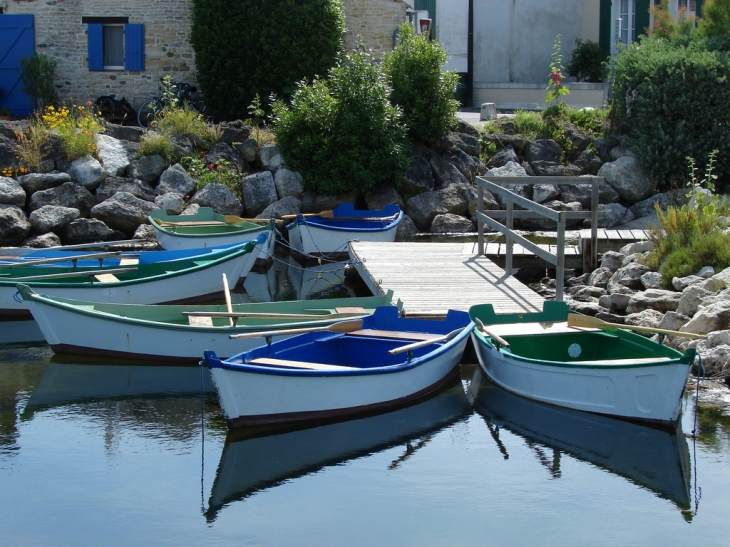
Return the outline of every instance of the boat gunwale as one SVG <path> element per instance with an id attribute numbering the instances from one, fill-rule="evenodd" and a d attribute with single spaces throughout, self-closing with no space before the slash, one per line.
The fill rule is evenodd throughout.
<path id="1" fill-rule="evenodd" d="M 218 368 L 235 372 L 267 375 L 303 377 L 344 377 L 391 374 L 406 371 L 423 365 L 443 355 L 462 343 L 472 332 L 474 324 L 470 322 L 458 335 L 442 344 L 438 347 L 410 360 L 405 355 L 402 360 L 393 365 L 363 368 L 354 368 L 350 370 L 331 370 L 325 371 L 317 369 L 299 369 L 259 365 L 246 362 L 236 363 L 232 360 L 239 358 L 242 354 L 223 360 L 217 358 L 213 352 L 206 352 L 203 363 L 207 365 L 209 369 Z M 367 337 L 372 341 L 378 341 L 390 343 L 396 348 L 399 341 L 391 338 Z M 315 344 L 322 333 L 318 333 L 304 341 L 303 345 Z M 325 339 L 330 340 L 347 336 L 347 333 L 337 333 Z M 216 360 L 211 362 L 211 358 Z"/>
<path id="2" fill-rule="evenodd" d="M 242 241 L 241 247 L 230 251 L 225 251 L 214 257 L 192 257 L 184 259 L 179 259 L 178 264 L 189 261 L 190 265 L 174 271 L 166 271 L 150 276 L 146 276 L 139 272 L 140 267 L 152 269 L 164 264 L 163 262 L 144 264 L 130 268 L 130 272 L 140 274 L 132 279 L 121 279 L 117 281 L 103 282 L 88 280 L 71 283 L 67 281 L 60 281 L 56 282 L 27 280 L 21 281 L 8 278 L 0 278 L 0 287 L 11 287 L 21 283 L 37 288 L 105 288 L 120 287 L 153 281 L 171 279 L 183 275 L 199 272 L 227 262 L 233 261 L 253 252 L 256 247 L 256 240 L 250 240 L 244 243 Z M 86 268 L 78 271 L 89 273 L 89 277 L 93 276 L 94 269 Z M 27 269 L 33 267 L 29 265 Z"/>
<path id="3" fill-rule="evenodd" d="M 513 353 L 507 348 L 501 348 L 496 345 L 482 333 L 475 329 L 474 333 L 489 351 L 496 352 L 504 358 L 519 361 L 536 366 L 545 367 L 568 368 L 591 370 L 620 369 L 655 367 L 681 365 L 692 366 L 697 352 L 694 348 L 689 348 L 683 354 L 670 348 L 678 354 L 674 357 L 657 356 L 657 361 L 650 361 L 638 363 L 593 363 L 589 361 L 550 361 L 528 357 Z M 619 334 L 613 333 L 607 333 L 621 339 L 625 335 L 642 337 L 629 332 Z M 595 335 L 608 334 L 603 332 L 590 333 Z M 555 336 L 562 333 L 551 333 L 550 336 Z M 634 358 L 626 358 L 627 361 Z"/>

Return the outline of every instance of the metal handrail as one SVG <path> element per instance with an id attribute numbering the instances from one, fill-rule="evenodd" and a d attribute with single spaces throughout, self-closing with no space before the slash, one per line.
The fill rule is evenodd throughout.
<path id="1" fill-rule="evenodd" d="M 513 244 L 518 243 L 556 268 L 556 300 L 563 301 L 563 293 L 565 262 L 565 231 L 567 218 L 591 218 L 591 260 L 590 267 L 595 268 L 597 261 L 597 232 L 599 187 L 605 183 L 603 177 L 560 177 L 527 176 L 523 177 L 495 177 L 499 184 L 477 176 L 475 182 L 478 187 L 478 207 L 476 215 L 478 223 L 478 255 L 484 255 L 484 224 L 501 233 L 507 238 L 505 258 L 505 272 L 511 276 L 513 272 L 512 264 Z M 500 184 L 514 184 L 530 185 L 539 184 L 565 185 L 592 184 L 592 205 L 590 211 L 579 211 L 573 212 L 555 211 L 503 188 Z M 553 254 L 512 231 L 514 217 L 525 218 L 547 218 L 557 222 L 557 253 Z M 495 211 L 491 210 L 485 213 L 483 206 L 484 189 L 507 199 L 506 210 Z M 529 210 L 514 212 L 513 207 L 515 203 Z M 506 217 L 505 224 L 501 224 L 493 218 Z"/>

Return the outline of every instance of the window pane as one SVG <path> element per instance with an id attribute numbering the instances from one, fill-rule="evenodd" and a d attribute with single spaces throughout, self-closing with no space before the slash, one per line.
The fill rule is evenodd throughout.
<path id="1" fill-rule="evenodd" d="M 123 27 L 120 25 L 104 25 L 103 29 L 104 47 L 104 66 L 111 66 L 120 67 L 124 66 L 124 47 L 123 49 L 124 38 Z"/>

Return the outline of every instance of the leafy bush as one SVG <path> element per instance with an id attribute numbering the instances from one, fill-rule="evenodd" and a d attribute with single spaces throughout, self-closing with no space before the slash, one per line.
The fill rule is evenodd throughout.
<path id="1" fill-rule="evenodd" d="M 390 101 L 402 109 L 404 121 L 411 139 L 430 145 L 436 144 L 456 125 L 459 102 L 454 97 L 454 91 L 459 82 L 459 75 L 452 71 L 444 71 L 442 67 L 447 59 L 447 55 L 439 43 L 415 34 L 415 28 L 407 23 L 400 25 L 397 43 L 393 50 L 384 54 L 383 67 L 389 84 L 392 88 Z"/>
<path id="2" fill-rule="evenodd" d="M 220 183 L 228 187 L 239 200 L 243 200 L 242 196 L 241 183 L 243 175 L 236 170 L 232 168 L 227 160 L 220 158 L 217 163 L 205 164 L 200 157 L 189 156 L 189 157 L 181 158 L 180 163 L 186 170 L 196 180 L 196 191 L 201 189 L 211 183 Z"/>
<path id="3" fill-rule="evenodd" d="M 21 69 L 20 75 L 23 86 L 23 91 L 35 99 L 37 111 L 43 112 L 48 107 L 58 104 L 58 94 L 54 83 L 57 64 L 55 60 L 43 54 L 34 53 L 32 57 L 20 59 Z"/>
<path id="4" fill-rule="evenodd" d="M 720 227 L 720 217 L 730 215 L 730 204 L 725 197 L 710 194 L 714 187 L 713 181 L 717 178 L 713 173 L 716 151 L 712 151 L 708 158 L 708 166 L 703 180 L 698 177 L 693 158 L 687 158 L 691 174 L 688 186 L 692 189 L 686 196 L 692 198 L 690 203 L 681 207 L 671 206 L 664 212 L 656 205 L 656 210 L 661 227 L 650 230 L 649 235 L 655 246 L 647 258 L 647 265 L 659 271 L 662 275 L 662 283 L 669 288 L 674 277 L 682 277 L 696 273 L 701 267 L 711 265 L 718 271 L 730 266 L 730 234 L 724 233 Z"/>
<path id="5" fill-rule="evenodd" d="M 514 123 L 515 133 L 523 136 L 528 139 L 549 138 L 551 134 L 550 130 L 541 113 L 537 111 L 517 110 L 514 114 Z"/>
<path id="6" fill-rule="evenodd" d="M 280 96 L 289 96 L 300 79 L 309 81 L 317 75 L 324 75 L 335 64 L 337 55 L 342 49 L 344 34 L 344 15 L 341 3 L 335 0 L 269 0 L 265 2 L 258 0 L 193 0 L 191 40 L 196 56 L 197 80 L 206 98 L 206 103 L 216 119 L 243 119 L 256 94 L 268 98 L 272 92 Z"/>
<path id="7" fill-rule="evenodd" d="M 273 104 L 274 122 L 271 128 L 287 166 L 301 174 L 306 188 L 322 193 L 354 192 L 366 196 L 374 187 L 387 183 L 397 185 L 408 167 L 407 136 L 400 109 L 389 103 L 389 88 L 382 70 L 372 62 L 369 53 L 359 50 L 343 54 L 337 66 L 330 71 L 328 79 L 317 79 L 310 84 L 299 82 L 290 105 L 280 99 Z"/>
<path id="8" fill-rule="evenodd" d="M 643 169 L 661 183 L 677 184 L 688 175 L 685 157 L 705 157 L 715 148 L 719 150 L 717 174 L 721 176 L 730 173 L 730 95 L 727 91 L 727 82 L 730 78 L 730 63 L 727 54 L 720 51 L 708 51 L 705 41 L 696 37 L 680 37 L 676 39 L 645 38 L 627 47 L 616 58 L 613 91 L 612 115 L 615 121 L 629 133 L 631 147 Z"/>
<path id="9" fill-rule="evenodd" d="M 176 105 L 165 107 L 162 112 L 158 115 L 153 123 L 154 129 L 165 135 L 182 134 L 186 134 L 191 133 L 199 136 L 207 141 L 212 142 L 211 127 L 201 115 L 191 106 L 184 103 L 181 107 Z"/>
<path id="10" fill-rule="evenodd" d="M 580 39 L 576 39 L 574 48 L 571 59 L 566 68 L 568 75 L 575 77 L 577 81 L 594 82 L 604 82 L 608 74 L 608 61 L 610 57 L 609 53 L 603 50 L 598 43 L 590 40 L 584 41 Z"/>

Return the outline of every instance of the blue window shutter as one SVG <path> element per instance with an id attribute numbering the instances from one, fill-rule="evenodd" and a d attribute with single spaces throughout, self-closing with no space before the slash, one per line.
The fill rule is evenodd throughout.
<path id="1" fill-rule="evenodd" d="M 144 71 L 144 24 L 124 24 L 125 40 L 125 69 L 132 71 Z"/>
<path id="2" fill-rule="evenodd" d="M 94 23 L 92 24 L 88 24 L 87 32 L 88 40 L 88 67 L 90 71 L 101 71 L 104 69 L 103 56 L 103 25 L 99 23 Z"/>

